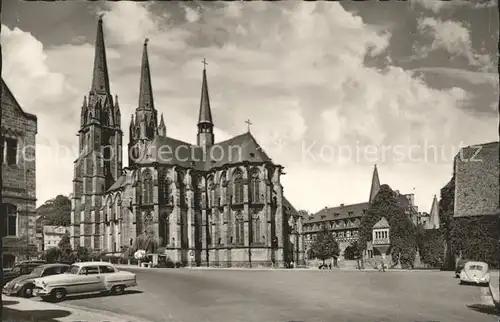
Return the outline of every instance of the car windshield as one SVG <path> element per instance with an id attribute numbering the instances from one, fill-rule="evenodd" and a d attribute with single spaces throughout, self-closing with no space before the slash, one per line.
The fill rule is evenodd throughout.
<path id="1" fill-rule="evenodd" d="M 69 269 L 65 272 L 68 274 L 70 274 L 77 275 L 79 271 L 80 267 L 75 265 L 71 265 Z"/>
<path id="2" fill-rule="evenodd" d="M 20 272 L 20 270 L 21 270 L 19 266 L 15 267 L 11 270 L 11 272 L 16 273 Z"/>
<path id="3" fill-rule="evenodd" d="M 483 266 L 479 265 L 471 265 L 467 268 L 470 270 L 482 271 L 483 270 Z"/>
<path id="4" fill-rule="evenodd" d="M 36 267 L 31 273 L 31 275 L 41 276 L 43 272 L 43 267 Z"/>

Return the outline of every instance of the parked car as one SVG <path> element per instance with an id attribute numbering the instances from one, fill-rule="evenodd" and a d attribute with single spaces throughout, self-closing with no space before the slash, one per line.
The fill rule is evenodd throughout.
<path id="1" fill-rule="evenodd" d="M 18 277 L 5 284 L 2 290 L 3 294 L 14 296 L 20 296 L 28 298 L 33 296 L 34 283 L 34 279 L 41 277 L 48 276 L 65 273 L 69 269 L 69 265 L 56 263 L 58 264 L 45 264 L 34 268 L 30 274 L 18 276 Z"/>
<path id="2" fill-rule="evenodd" d="M 465 265 L 469 260 L 465 259 L 461 259 L 457 262 L 455 272 L 455 276 L 456 278 L 460 278 L 460 274 L 463 269 Z"/>
<path id="3" fill-rule="evenodd" d="M 35 283 L 34 296 L 39 296 L 46 301 L 61 301 L 65 299 L 67 295 L 75 295 L 95 293 L 109 293 L 117 295 L 122 294 L 126 288 L 130 287 L 137 286 L 136 274 L 125 271 L 120 271 L 112 264 L 104 262 L 79 262 L 71 265 L 68 271 L 64 274 L 43 277 L 35 279 Z"/>
<path id="4" fill-rule="evenodd" d="M 44 264 L 46 262 L 38 261 L 25 261 L 15 264 L 13 268 L 9 270 L 4 270 L 3 282 L 2 287 L 7 283 L 16 278 L 22 275 L 27 275 L 31 273 L 35 268 Z"/>
<path id="5" fill-rule="evenodd" d="M 489 267 L 487 263 L 482 262 L 468 261 L 465 265 L 463 269 L 460 274 L 460 284 L 470 284 L 470 283 L 478 285 L 489 285 L 490 279 Z"/>

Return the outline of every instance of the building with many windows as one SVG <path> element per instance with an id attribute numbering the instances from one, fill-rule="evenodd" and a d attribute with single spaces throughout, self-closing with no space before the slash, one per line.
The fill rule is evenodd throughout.
<path id="1" fill-rule="evenodd" d="M 3 159 L 2 170 L 2 197 L 1 212 L 2 216 L 3 258 L 4 266 L 9 267 L 17 260 L 21 260 L 36 255 L 35 236 L 36 204 L 36 179 L 35 146 L 37 130 L 37 116 L 25 112 L 19 104 L 3 79 L 1 79 L 1 100 L 2 108 L 1 135 L 0 139 Z"/>
<path id="2" fill-rule="evenodd" d="M 61 226 L 43 226 L 43 250 L 48 250 L 46 249 L 57 247 L 63 236 L 68 235 L 69 233 L 69 227 Z"/>
<path id="3" fill-rule="evenodd" d="M 361 220 L 367 213 L 371 203 L 374 199 L 380 189 L 380 182 L 377 168 L 375 165 L 373 173 L 371 187 L 368 202 L 346 205 L 342 204 L 336 207 L 326 207 L 303 221 L 303 229 L 306 251 L 314 240 L 317 233 L 325 227 L 329 229 L 339 244 L 342 258 L 345 250 L 352 242 L 358 240 L 359 227 Z M 407 210 L 407 213 L 415 223 L 417 219 L 417 208 L 414 204 L 414 194 L 401 194 L 396 189 L 396 192 L 401 203 Z M 370 257 L 372 253 L 372 246 L 368 245 L 367 250 Z"/>
<path id="4" fill-rule="evenodd" d="M 172 260 L 197 265 L 223 266 L 282 265 L 289 261 L 302 262 L 304 252 L 300 236 L 302 220 L 284 196 L 281 181 L 283 167 L 272 161 L 249 131 L 225 141 L 216 143 L 213 130 L 214 126 L 210 104 L 206 72 L 203 68 L 201 94 L 197 132 L 197 144 L 192 144 L 168 137 L 163 115 L 159 117 L 154 101 L 146 40 L 143 49 L 138 104 L 129 126 L 130 140 L 129 144 L 128 168 L 123 168 L 121 114 L 117 98 L 111 95 L 105 50 L 102 18 L 98 23 L 92 83 L 88 98 L 84 98 L 81 110 L 81 123 L 78 131 L 80 154 L 74 165 L 71 224 L 71 240 L 73 247 L 82 247 L 119 255 L 125 249 L 134 245 L 134 241 L 140 234 L 151 234 L 157 236 L 166 253 Z"/>

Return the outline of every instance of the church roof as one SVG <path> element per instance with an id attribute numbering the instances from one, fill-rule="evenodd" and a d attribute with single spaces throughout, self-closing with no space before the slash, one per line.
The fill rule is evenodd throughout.
<path id="1" fill-rule="evenodd" d="M 385 217 L 382 217 L 373 227 L 373 229 L 390 228 L 389 225 L 389 224 Z"/>
<path id="2" fill-rule="evenodd" d="M 361 203 L 341 206 L 329 208 L 325 208 L 321 210 L 312 216 L 305 219 L 304 223 L 307 224 L 343 219 L 350 218 L 358 218 L 364 215 L 363 210 L 368 210 L 370 204 L 367 202 Z"/>
<path id="3" fill-rule="evenodd" d="M 127 183 L 127 176 L 124 174 L 122 174 L 113 184 L 108 190 L 109 191 L 111 191 L 119 189 L 125 187 Z"/>
<path id="4" fill-rule="evenodd" d="M 246 132 L 246 133 L 236 136 L 228 140 L 218 143 L 210 147 L 209 153 L 205 167 L 207 169 L 214 167 L 218 167 L 227 164 L 233 164 L 240 163 L 244 161 L 255 162 L 271 162 L 271 159 L 265 152 L 250 132 Z"/>
<path id="5" fill-rule="evenodd" d="M 288 200 L 284 195 L 283 197 L 282 204 L 285 209 L 291 212 L 292 216 L 297 216 L 298 214 L 298 212 Z"/>
<path id="6" fill-rule="evenodd" d="M 147 148 L 147 152 L 138 162 L 138 164 L 146 164 L 155 162 L 166 165 L 177 165 L 188 168 L 193 168 L 199 170 L 207 170 L 220 166 L 240 163 L 245 161 L 254 162 L 271 162 L 271 160 L 251 134 L 248 132 L 208 147 L 208 149 L 205 153 L 201 147 L 169 137 L 157 136 L 153 139 Z"/>

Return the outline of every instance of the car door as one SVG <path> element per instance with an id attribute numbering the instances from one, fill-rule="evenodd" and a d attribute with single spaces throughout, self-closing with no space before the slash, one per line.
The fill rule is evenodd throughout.
<path id="1" fill-rule="evenodd" d="M 104 282 L 102 277 L 99 273 L 99 269 L 98 266 L 86 266 L 82 267 L 79 273 L 79 281 L 77 289 L 78 293 L 83 293 L 98 292 L 104 290 Z"/>
<path id="2" fill-rule="evenodd" d="M 113 278 L 112 276 L 108 276 L 111 274 L 115 272 L 115 270 L 112 266 L 106 265 L 101 265 L 99 266 L 100 274 L 101 275 L 104 285 L 102 286 L 106 287 L 106 286 L 110 287 L 109 282 L 112 282 Z"/>

